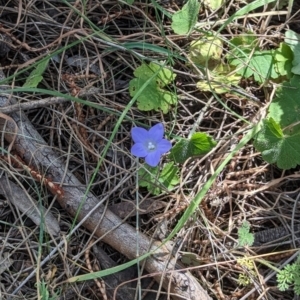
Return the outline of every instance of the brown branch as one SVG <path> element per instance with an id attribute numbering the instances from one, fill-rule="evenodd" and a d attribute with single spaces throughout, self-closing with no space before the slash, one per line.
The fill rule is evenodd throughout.
<path id="1" fill-rule="evenodd" d="M 16 112 L 11 114 L 18 127 L 18 131 L 17 135 L 14 134 L 15 126 L 12 122 L 7 122 L 5 134 L 5 139 L 10 143 L 15 136 L 14 148 L 22 159 L 36 170 L 47 170 L 47 174 L 54 182 L 63 183 L 63 187 L 64 193 L 63 197 L 56 197 L 60 204 L 70 215 L 74 216 L 78 213 L 78 220 L 83 220 L 86 216 L 90 216 L 83 222 L 84 226 L 98 237 L 124 255 L 129 259 L 136 259 L 136 246 L 138 241 L 140 256 L 154 250 L 156 254 L 148 257 L 145 263 L 145 268 L 154 278 L 158 282 L 162 282 L 165 289 L 172 294 L 173 299 L 211 299 L 206 292 L 189 272 L 184 272 L 176 270 L 183 267 L 178 265 L 175 259 L 165 245 L 157 249 L 162 244 L 157 241 L 152 242 L 147 236 L 141 233 L 137 236 L 136 229 L 125 223 L 118 217 L 109 210 L 105 210 L 104 206 L 99 204 L 99 200 L 93 194 L 88 193 L 85 198 L 86 190 L 86 186 L 82 185 L 72 172 L 66 171 L 65 162 L 50 148 L 28 120 L 24 113 L 20 112 Z M 8 106 L 15 101 L 13 97 L 10 101 L 6 95 L 0 96 L 0 107 Z M 82 199 L 85 199 L 84 203 L 81 208 Z M 80 212 L 77 212 L 81 206 Z"/>
<path id="2" fill-rule="evenodd" d="M 0 179 L 0 195 L 2 195 L 23 213 L 27 215 L 36 225 L 41 226 L 41 216 L 43 212 L 44 224 L 44 230 L 49 233 L 55 236 L 59 235 L 60 230 L 58 221 L 49 210 L 48 212 L 45 207 L 41 207 L 34 199 L 29 199 L 29 195 L 24 191 L 24 189 L 19 186 L 3 176 Z"/>
<path id="3" fill-rule="evenodd" d="M 71 100 L 61 97 L 51 97 L 41 100 L 32 101 L 24 103 L 19 103 L 0 108 L 0 112 L 6 114 L 11 113 L 17 111 L 23 110 L 27 110 L 34 109 L 42 107 L 47 107 L 51 105 L 58 104 L 70 101 Z"/>

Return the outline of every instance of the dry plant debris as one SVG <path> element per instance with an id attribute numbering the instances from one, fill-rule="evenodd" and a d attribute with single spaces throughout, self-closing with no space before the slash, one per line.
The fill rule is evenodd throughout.
<path id="1" fill-rule="evenodd" d="M 206 193 L 200 205 L 173 238 L 142 262 L 138 273 L 136 264 L 104 277 L 78 282 L 71 280 L 81 275 L 92 276 L 99 269 L 103 271 L 135 259 L 137 249 L 141 256 L 159 247 L 176 226 L 182 215 L 193 204 L 193 200 L 226 158 L 240 142 L 251 124 L 256 124 L 265 114 L 278 86 L 277 78 L 266 84 L 257 83 L 254 74 L 240 79 L 238 85 L 229 89 L 229 75 L 224 85 L 226 59 L 233 53 L 227 41 L 247 33 L 251 29 L 261 51 L 274 51 L 282 43 L 286 29 L 299 33 L 299 3 L 279 1 L 259 8 L 222 26 L 232 15 L 247 5 L 247 1 L 226 1 L 217 10 L 212 1 L 199 5 L 199 13 L 195 19 L 197 31 L 183 28 L 188 33 L 174 34 L 171 17 L 185 6 L 185 1 L 136 1 L 131 5 L 116 0 L 66 1 L 0 1 L 0 61 L 1 77 L 0 116 L 1 120 L 0 221 L 0 294 L 2 299 L 167 299 L 294 299 L 293 288 L 284 293 L 277 288 L 276 273 L 262 261 L 270 261 L 280 269 L 296 257 L 295 251 L 299 248 L 299 202 L 299 166 L 286 171 L 265 162 L 250 141 L 232 157 Z M 217 144 L 212 150 L 177 164 L 179 181 L 175 184 L 155 187 L 156 195 L 137 185 L 138 164 L 129 152 L 132 146 L 130 132 L 133 126 L 151 127 L 158 123 L 163 123 L 169 139 L 174 143 L 180 138 L 188 138 L 191 132 L 200 131 L 212 137 Z M 151 66 L 158 61 L 170 73 L 173 80 L 165 84 L 163 76 L 152 82 L 157 91 L 163 91 L 172 98 L 164 110 L 144 111 L 132 102 L 132 97 L 139 97 L 130 91 L 130 81 L 139 78 L 133 73 L 142 65 Z M 222 39 L 215 43 L 215 56 L 201 71 L 197 66 L 204 56 L 194 41 L 219 30 Z M 254 246 L 239 247 L 238 230 L 246 219 L 254 236 Z M 218 75 L 205 72 L 221 62 L 224 66 Z M 35 76 L 28 86 L 27 78 Z M 163 156 L 163 162 L 168 162 L 169 156 Z M 38 69 L 42 60 L 45 67 Z M 194 55 L 189 51 L 192 44 Z"/>

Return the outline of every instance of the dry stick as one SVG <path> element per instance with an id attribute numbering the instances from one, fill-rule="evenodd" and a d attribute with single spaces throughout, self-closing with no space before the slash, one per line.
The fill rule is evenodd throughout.
<path id="1" fill-rule="evenodd" d="M 61 97 L 49 97 L 44 99 L 38 100 L 28 101 L 30 102 L 19 103 L 13 104 L 6 107 L 0 107 L 0 117 L 2 112 L 2 114 L 9 114 L 13 112 L 24 110 L 29 110 L 38 108 L 43 107 L 48 107 L 51 105 L 60 104 L 71 101 L 67 98 Z M 98 90 L 97 88 L 91 88 L 87 90 L 83 89 L 79 94 L 80 99 L 81 98 L 85 98 L 90 95 L 94 94 L 99 91 Z"/>
<path id="2" fill-rule="evenodd" d="M 0 108 L 0 113 L 7 114 L 17 111 L 22 110 L 28 110 L 43 107 L 47 107 L 51 105 L 58 104 L 70 101 L 71 100 L 61 97 L 50 97 L 45 99 L 34 101 L 32 101 L 24 103 L 19 103 L 11 105 L 6 107 Z"/>
<path id="3" fill-rule="evenodd" d="M 130 259 L 135 259 L 136 250 L 134 246 L 139 238 L 140 255 L 146 254 L 150 251 L 155 251 L 155 255 L 148 257 L 145 264 L 145 268 L 154 278 L 158 282 L 163 281 L 163 287 L 172 294 L 173 299 L 211 299 L 207 293 L 190 273 L 176 270 L 180 268 L 165 245 L 158 249 L 161 243 L 157 241 L 153 242 L 146 236 L 141 233 L 137 236 L 135 229 L 131 226 L 127 224 L 123 224 L 122 220 L 109 210 L 104 211 L 104 206 L 99 204 L 99 200 L 92 194 L 88 193 L 85 198 L 86 189 L 72 173 L 64 169 L 65 163 L 46 143 L 32 125 L 23 112 L 18 112 L 10 114 L 19 128 L 14 144 L 14 148 L 27 164 L 39 170 L 47 170 L 47 176 L 50 176 L 54 182 L 63 182 L 64 197 L 56 197 L 61 206 L 72 216 L 76 215 L 83 199 L 85 200 L 78 215 L 78 221 L 82 220 L 90 213 L 91 209 L 99 205 L 97 210 L 92 213 L 83 224 L 89 231 L 93 232 L 106 243 Z M 14 135 L 15 126 L 12 122 L 8 122 L 6 127 L 5 138 L 8 142 L 12 142 Z M 5 107 L 11 104 L 7 96 L 4 95 L 0 97 L 0 107 Z M 12 102 L 17 101 L 12 98 Z"/>
<path id="4" fill-rule="evenodd" d="M 8 161 L 11 166 L 11 162 L 10 153 L 12 148 L 15 141 L 16 135 L 18 130 L 17 125 L 11 117 L 6 115 L 5 114 L 0 112 L 0 120 L 1 118 L 7 120 L 5 121 L 10 121 L 15 125 L 14 136 L 12 139 L 8 148 Z M 0 122 L 0 126 L 3 127 L 5 126 L 1 120 Z"/>

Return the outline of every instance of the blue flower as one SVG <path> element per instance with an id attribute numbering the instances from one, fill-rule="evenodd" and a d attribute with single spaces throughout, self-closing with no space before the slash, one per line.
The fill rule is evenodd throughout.
<path id="1" fill-rule="evenodd" d="M 164 131 L 163 123 L 159 123 L 154 126 L 148 131 L 145 129 L 140 127 L 136 127 L 132 128 L 131 132 L 132 138 L 135 143 L 131 149 L 131 153 L 135 156 L 141 158 L 145 158 L 146 163 L 152 167 L 156 167 L 157 166 L 162 155 L 170 150 L 172 146 L 169 140 L 163 139 Z"/>

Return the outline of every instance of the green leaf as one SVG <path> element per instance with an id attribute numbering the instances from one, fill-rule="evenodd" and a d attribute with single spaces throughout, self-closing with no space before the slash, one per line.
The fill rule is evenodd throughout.
<path id="1" fill-rule="evenodd" d="M 255 35 L 251 32 L 249 32 L 249 34 L 240 35 L 230 40 L 230 47 L 232 52 L 238 53 L 238 49 L 257 49 L 257 47 L 258 41 Z"/>
<path id="2" fill-rule="evenodd" d="M 272 50 L 260 51 L 255 51 L 253 54 L 251 49 L 245 49 L 241 52 L 235 52 L 234 58 L 231 53 L 228 57 L 230 64 L 237 67 L 236 72 L 246 78 L 253 76 L 256 82 L 262 83 L 271 78 L 278 78 L 279 74 L 275 71 L 274 64 L 274 55 Z"/>
<path id="3" fill-rule="evenodd" d="M 183 6 L 181 10 L 175 13 L 172 17 L 172 22 L 171 27 L 174 31 L 176 34 L 180 34 L 181 35 L 190 33 L 197 21 L 197 19 L 200 7 L 200 4 L 198 0 L 188 0 L 188 2 Z"/>
<path id="4" fill-rule="evenodd" d="M 281 76 L 287 76 L 289 79 L 291 76 L 293 57 L 293 52 L 289 46 L 285 43 L 280 43 L 280 44 L 279 48 L 274 51 L 275 64 L 274 65 L 276 73 L 277 73 Z"/>
<path id="5" fill-rule="evenodd" d="M 269 125 L 268 125 L 271 132 L 276 138 L 280 139 L 284 137 L 282 130 L 279 124 L 275 122 L 275 121 L 271 116 L 269 120 Z"/>
<path id="6" fill-rule="evenodd" d="M 254 78 L 257 82 L 262 83 L 269 78 L 276 79 L 281 76 L 291 77 L 292 62 L 293 58 L 293 53 L 290 47 L 285 43 L 281 43 L 278 49 L 274 50 L 269 50 L 259 51 L 257 46 L 258 42 L 255 36 L 243 35 L 232 39 L 229 44 L 230 48 L 227 58 L 230 64 L 237 67 L 237 73 L 247 78 L 254 75 Z"/>
<path id="7" fill-rule="evenodd" d="M 160 171 L 159 167 L 155 167 L 155 168 L 147 166 L 141 168 L 138 172 L 140 180 L 139 181 L 139 186 L 147 188 L 149 192 L 155 195 L 159 195 L 165 190 L 171 191 L 179 182 L 178 172 L 179 170 L 177 166 L 174 166 L 174 162 L 172 162 L 165 164 L 161 172 Z"/>
<path id="8" fill-rule="evenodd" d="M 209 69 L 213 69 L 216 65 L 220 63 L 221 59 L 221 55 L 223 51 L 223 45 L 222 41 L 218 38 L 211 36 L 209 37 L 202 37 L 202 40 L 192 41 L 190 45 L 189 56 L 190 60 L 197 64 L 201 66 L 205 66 L 207 65 Z"/>
<path id="9" fill-rule="evenodd" d="M 147 80 L 156 73 L 155 80 L 157 84 L 161 87 L 163 87 L 169 84 L 175 79 L 176 75 L 170 70 L 166 68 L 164 68 L 159 65 L 152 62 L 148 65 L 144 63 L 134 71 L 134 73 L 135 77 Z"/>
<path id="10" fill-rule="evenodd" d="M 288 289 L 291 284 L 293 284 L 295 278 L 296 272 L 296 264 L 289 264 L 285 266 L 284 269 L 280 270 L 277 274 L 277 280 L 278 284 L 277 284 L 280 291 L 284 291 Z"/>
<path id="11" fill-rule="evenodd" d="M 177 163 L 184 163 L 188 158 L 206 154 L 207 153 L 216 145 L 216 142 L 210 136 L 205 133 L 203 133 L 197 132 L 192 135 L 191 139 L 181 139 L 171 150 L 170 157 Z"/>
<path id="12" fill-rule="evenodd" d="M 238 229 L 238 236 L 239 244 L 240 246 L 244 246 L 248 245 L 251 246 L 254 242 L 254 236 L 251 232 L 250 234 L 250 224 L 246 221 L 245 220 L 242 224 L 241 228 Z"/>
<path id="13" fill-rule="evenodd" d="M 278 126 L 281 126 L 277 123 L 274 124 L 275 120 L 271 118 L 263 121 L 263 126 L 261 130 L 255 138 L 254 143 L 255 148 L 261 152 L 264 160 L 270 163 L 276 163 L 279 168 L 285 169 L 289 169 L 294 167 L 298 164 L 300 164 L 300 146 L 299 142 L 300 138 L 300 132 L 296 133 L 292 135 L 285 135 L 279 138 Z"/>
<path id="14" fill-rule="evenodd" d="M 169 84 L 175 79 L 176 75 L 170 70 L 166 68 L 163 68 L 156 64 L 152 62 L 149 65 L 144 63 L 139 67 L 135 70 L 134 74 L 136 78 L 132 79 L 129 84 L 129 90 L 131 97 L 134 97 L 147 82 L 147 84 L 142 93 L 138 96 L 137 100 L 137 104 L 139 109 L 145 111 L 155 110 L 157 111 L 161 110 L 166 114 L 171 108 L 171 106 L 176 104 L 178 100 L 176 94 L 163 88 Z M 147 81 L 152 77 L 153 77 L 148 84 Z"/>
<path id="15" fill-rule="evenodd" d="M 290 82 L 284 83 L 281 88 L 277 90 L 276 95 L 271 104 L 270 103 L 268 118 L 273 118 L 275 122 L 279 124 L 281 128 L 292 126 L 288 130 L 284 130 L 285 134 L 293 135 L 295 134 L 299 134 L 300 130 L 300 124 L 296 125 L 300 120 L 300 75 L 294 75 Z M 290 125 L 296 124 L 294 126 Z"/>
<path id="16" fill-rule="evenodd" d="M 293 65 L 292 72 L 295 74 L 300 75 L 300 34 L 297 34 L 291 30 L 287 30 L 285 34 L 285 43 L 290 46 L 291 50 L 293 51 L 294 57 L 292 64 Z"/>
<path id="17" fill-rule="evenodd" d="M 50 59 L 46 59 L 37 64 L 35 68 L 30 74 L 23 86 L 24 87 L 32 88 L 36 88 L 41 81 L 43 80 L 43 76 L 42 75 L 46 69 L 48 65 Z"/>

